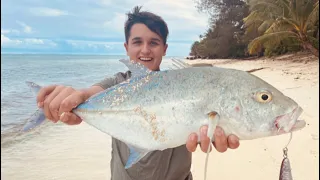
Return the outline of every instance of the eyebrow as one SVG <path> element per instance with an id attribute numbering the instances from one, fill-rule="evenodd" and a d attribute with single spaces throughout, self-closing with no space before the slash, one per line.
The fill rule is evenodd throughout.
<path id="1" fill-rule="evenodd" d="M 161 40 L 157 38 L 153 38 L 150 40 L 155 41 L 161 42 Z"/>
<path id="2" fill-rule="evenodd" d="M 143 38 L 139 37 L 134 37 L 132 40 L 132 41 L 141 40 Z M 157 38 L 151 38 L 152 42 L 153 41 L 161 42 L 161 40 Z"/>
<path id="3" fill-rule="evenodd" d="M 141 38 L 139 37 L 135 37 L 131 40 L 133 41 L 137 40 L 141 40 Z"/>

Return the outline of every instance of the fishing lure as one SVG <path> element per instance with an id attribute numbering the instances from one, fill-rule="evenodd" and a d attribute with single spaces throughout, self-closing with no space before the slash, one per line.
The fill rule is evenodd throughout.
<path id="1" fill-rule="evenodd" d="M 290 138 L 288 143 L 286 147 L 285 145 L 285 148 L 283 148 L 283 159 L 281 165 L 280 171 L 279 180 L 293 180 L 292 175 L 290 162 L 288 156 L 288 149 L 287 147 L 289 144 L 292 138 L 292 133 L 290 133 Z"/>

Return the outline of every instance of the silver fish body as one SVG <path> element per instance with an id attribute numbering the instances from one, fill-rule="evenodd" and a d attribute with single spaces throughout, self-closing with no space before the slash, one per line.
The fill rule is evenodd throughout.
<path id="1" fill-rule="evenodd" d="M 87 101 L 79 106 L 73 111 L 84 119 L 83 120 L 104 132 L 125 142 L 140 148 L 151 150 L 161 150 L 178 146 L 186 142 L 188 135 L 192 132 L 198 132 L 200 126 L 208 124 L 208 113 L 213 112 L 217 112 L 220 117 L 219 124 L 227 134 L 233 133 L 243 140 L 252 139 L 274 135 L 278 130 L 274 123 L 276 118 L 286 114 L 291 114 L 286 121 L 283 128 L 291 129 L 293 125 L 286 127 L 287 125 L 296 123 L 297 117 L 291 119 L 291 115 L 300 115 L 302 109 L 293 100 L 285 96 L 279 91 L 264 81 L 246 72 L 232 69 L 227 69 L 212 67 L 204 67 L 202 68 L 186 68 L 181 70 L 153 72 L 122 83 L 91 98 Z M 256 101 L 258 95 L 265 92 L 272 96 L 272 101 L 265 103 Z"/>
<path id="2" fill-rule="evenodd" d="M 209 125 L 208 137 L 213 138 L 213 131 L 217 125 L 223 128 L 226 134 L 235 134 L 241 140 L 246 140 L 277 135 L 300 129 L 305 126 L 305 122 L 296 120 L 303 111 L 297 103 L 263 80 L 251 74 L 240 70 L 211 67 L 197 67 L 174 70 L 151 72 L 140 66 L 134 66 L 128 61 L 121 61 L 127 65 L 132 72 L 132 78 L 93 96 L 73 110 L 84 121 L 105 133 L 124 142 L 129 146 L 131 154 L 127 163 L 126 167 L 130 167 L 150 151 L 172 148 L 185 144 L 190 133 L 197 132 L 202 125 Z M 218 115 L 214 117 L 208 117 L 213 112 Z"/>

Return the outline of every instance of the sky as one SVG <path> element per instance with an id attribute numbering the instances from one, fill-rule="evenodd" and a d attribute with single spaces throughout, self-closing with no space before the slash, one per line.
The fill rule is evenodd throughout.
<path id="1" fill-rule="evenodd" d="M 192 0 L 119 0 L 115 1 L 109 0 L 74 0 L 70 1 L 64 0 L 1 0 L 1 53 L 48 53 L 71 54 L 102 54 L 125 55 L 124 42 L 124 31 L 123 29 L 126 18 L 125 14 L 130 11 L 134 6 L 138 5 L 142 6 L 142 10 L 146 10 L 158 14 L 167 22 L 169 29 L 168 45 L 167 56 L 188 56 L 191 46 L 194 41 L 199 40 L 199 35 L 206 31 L 208 24 L 208 16 L 204 13 L 199 12 L 196 8 L 196 3 Z"/>

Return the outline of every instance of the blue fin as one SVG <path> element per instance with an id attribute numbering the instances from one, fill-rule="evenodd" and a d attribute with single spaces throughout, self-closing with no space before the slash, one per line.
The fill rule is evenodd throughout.
<path id="1" fill-rule="evenodd" d="M 31 130 L 38 126 L 44 122 L 46 118 L 44 113 L 42 109 L 38 109 L 27 121 L 26 123 L 21 130 L 23 132 Z M 35 95 L 35 97 L 40 90 L 41 88 L 42 87 L 32 82 L 27 81 L 26 83 L 31 89 Z"/>
<path id="2" fill-rule="evenodd" d="M 42 86 L 40 86 L 35 83 L 28 81 L 26 81 L 26 84 L 30 87 L 34 94 L 36 96 L 39 91 L 40 91 L 41 87 Z"/>
<path id="3" fill-rule="evenodd" d="M 125 169 L 128 169 L 129 168 L 136 163 L 146 155 L 149 151 L 147 151 L 140 149 L 130 146 L 128 146 L 130 151 L 130 154 L 125 166 Z"/>
<path id="4" fill-rule="evenodd" d="M 38 126 L 44 122 L 46 118 L 42 109 L 40 109 L 38 110 L 34 113 L 23 127 L 22 130 L 24 132 L 31 130 Z"/>
<path id="5" fill-rule="evenodd" d="M 131 72 L 132 76 L 132 78 L 138 77 L 141 76 L 148 74 L 153 71 L 148 69 L 143 65 L 140 63 L 135 62 L 131 60 L 124 59 L 120 59 L 122 60 L 118 60 L 122 63 L 126 65 Z"/>

